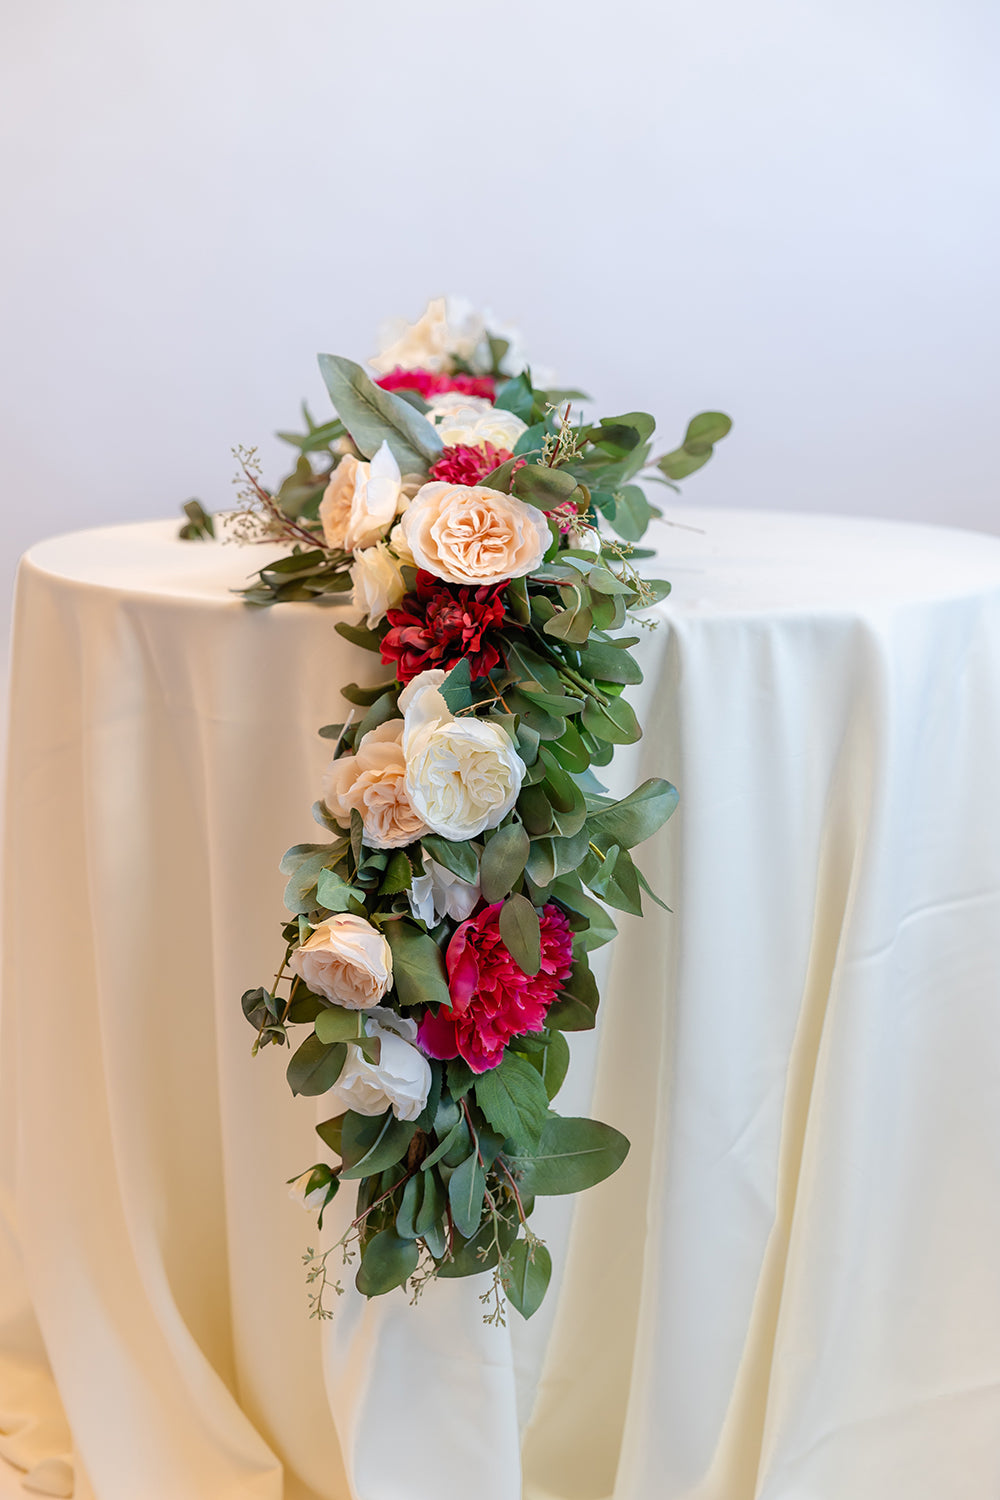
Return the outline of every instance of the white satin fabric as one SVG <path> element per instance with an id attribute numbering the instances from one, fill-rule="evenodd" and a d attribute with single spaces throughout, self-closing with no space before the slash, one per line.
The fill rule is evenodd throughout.
<path id="1" fill-rule="evenodd" d="M 320 1237 L 282 1183 L 324 1156 L 311 1127 L 324 1108 L 290 1097 L 277 1050 L 252 1060 L 239 994 L 270 977 L 279 945 L 282 850 L 316 835 L 308 816 L 327 749 L 315 729 L 343 716 L 339 684 L 382 676 L 377 662 L 333 633 L 340 609 L 301 604 L 251 612 L 228 592 L 265 559 L 259 550 L 174 541 L 174 522 L 105 529 L 49 541 L 30 552 L 19 577 L 13 662 L 0 1105 L 0 1445 L 10 1486 L 92 1500 L 685 1500 L 992 1500 L 1000 1491 L 1000 689 L 1000 539 L 876 522 L 684 510 L 656 530 L 657 564 L 675 586 L 640 648 L 648 680 L 634 695 L 646 738 L 616 756 L 614 790 L 659 773 L 679 785 L 681 810 L 639 858 L 675 913 L 624 920 L 607 968 L 600 1034 L 573 1037 L 574 1071 L 559 1107 L 592 1111 L 633 1138 L 624 1170 L 574 1203 L 547 1199 L 538 1215 L 557 1268 L 551 1297 L 529 1325 L 483 1326 L 479 1281 L 432 1284 L 415 1309 L 398 1293 L 367 1305 L 348 1287 L 327 1324 L 308 1320 L 301 1254 Z"/>

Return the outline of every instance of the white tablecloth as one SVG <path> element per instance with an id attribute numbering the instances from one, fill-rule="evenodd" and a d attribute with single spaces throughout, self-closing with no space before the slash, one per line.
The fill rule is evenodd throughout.
<path id="1" fill-rule="evenodd" d="M 42 1490 L 113 1500 L 517 1500 L 557 1500 L 993 1500 L 1000 1491 L 1000 845 L 1000 539 L 885 523 L 684 510 L 654 537 L 674 590 L 642 648 L 647 683 L 634 695 L 647 735 L 616 759 L 615 789 L 661 773 L 679 785 L 682 810 L 639 858 L 676 913 L 626 920 L 611 956 L 599 1034 L 573 1037 L 574 1079 L 560 1108 L 591 1109 L 634 1139 L 625 1169 L 575 1203 L 549 1199 L 538 1216 L 558 1269 L 549 1302 L 529 1325 L 484 1328 L 476 1281 L 433 1285 L 414 1310 L 399 1293 L 366 1305 L 349 1289 L 327 1325 L 308 1320 L 301 1257 L 316 1231 L 282 1183 L 322 1155 L 311 1127 L 323 1108 L 289 1096 L 277 1050 L 253 1059 L 238 996 L 273 972 L 285 846 L 314 836 L 309 811 L 327 749 L 315 728 L 341 716 L 338 685 L 380 668 L 333 633 L 337 610 L 301 604 L 251 613 L 229 593 L 263 557 L 235 547 L 174 541 L 174 522 L 107 528 L 37 546 L 20 570 L 13 660 L 0 1109 L 0 1451 Z"/>

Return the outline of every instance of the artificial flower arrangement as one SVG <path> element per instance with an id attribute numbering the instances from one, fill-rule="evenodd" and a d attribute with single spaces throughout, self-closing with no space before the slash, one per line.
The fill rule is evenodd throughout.
<path id="1" fill-rule="evenodd" d="M 242 1006 L 260 1047 L 292 1045 L 286 1076 L 294 1094 L 325 1097 L 331 1115 L 315 1128 L 332 1156 L 293 1179 L 293 1191 L 321 1215 L 344 1183 L 358 1183 L 356 1213 L 334 1247 L 306 1253 L 313 1315 L 328 1317 L 329 1256 L 356 1263 L 356 1287 L 369 1298 L 407 1285 L 415 1296 L 429 1278 L 494 1273 L 484 1297 L 487 1321 L 503 1322 L 506 1301 L 527 1317 L 539 1306 L 551 1274 L 550 1255 L 529 1224 L 537 1195 L 577 1193 L 614 1173 L 629 1151 L 626 1138 L 607 1123 L 561 1116 L 551 1107 L 571 1063 L 567 1033 L 594 1027 L 599 998 L 588 955 L 617 932 L 608 907 L 639 915 L 650 889 L 629 852 L 666 822 L 678 799 L 673 786 L 653 778 L 621 800 L 612 799 L 594 773 L 642 732 L 623 691 L 642 679 L 630 626 L 670 585 L 639 576 L 636 548 L 654 511 L 635 478 L 644 471 L 671 485 L 704 464 L 731 424 L 720 412 L 695 417 L 680 448 L 652 461 L 653 418 L 642 411 L 583 421 L 575 390 L 538 389 L 510 343 L 470 310 L 440 298 L 372 362 L 373 376 L 347 358 L 319 356 L 336 417 L 285 437 L 299 450 L 295 469 L 273 493 L 263 487 L 254 451 L 240 451 L 243 506 L 229 522 L 238 537 L 288 541 L 291 551 L 261 569 L 244 596 L 257 605 L 351 592 L 362 620 L 333 627 L 350 643 L 375 655 L 386 670 L 379 686 L 345 685 L 349 719 L 319 729 L 333 750 L 314 812 L 325 838 L 287 851 L 285 953 L 273 983 L 244 993 Z M 211 531 L 211 519 L 192 501 L 185 536 Z"/>

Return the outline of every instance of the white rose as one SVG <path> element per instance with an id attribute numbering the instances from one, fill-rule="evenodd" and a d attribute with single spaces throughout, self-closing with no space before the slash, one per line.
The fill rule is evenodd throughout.
<path id="1" fill-rule="evenodd" d="M 335 1107 L 365 1115 L 381 1115 L 389 1106 L 398 1120 L 414 1121 L 425 1108 L 432 1080 L 431 1069 L 425 1056 L 412 1043 L 417 1037 L 417 1023 L 380 1006 L 366 1014 L 364 1025 L 367 1036 L 379 1039 L 379 1057 L 377 1062 L 369 1062 L 357 1047 L 349 1047 L 346 1061 L 335 1085 L 324 1097 L 324 1104 L 332 1100 Z"/>
<path id="2" fill-rule="evenodd" d="M 349 1009 L 367 1010 L 376 1005 L 390 989 L 392 982 L 392 957 L 388 942 L 380 932 L 364 918 L 350 913 L 338 913 L 319 924 L 306 942 L 292 952 L 288 967 L 301 978 L 312 992 Z"/>
<path id="3" fill-rule="evenodd" d="M 355 605 L 366 615 L 369 628 L 373 628 L 383 619 L 388 609 L 396 607 L 405 596 L 406 588 L 402 575 L 400 563 L 385 541 L 355 552 L 350 571 Z"/>
<path id="4" fill-rule="evenodd" d="M 318 1166 L 309 1169 L 289 1184 L 289 1196 L 308 1210 L 313 1211 L 323 1208 L 327 1198 L 332 1174 L 327 1166 Z M 310 1187 L 315 1178 L 316 1185 Z"/>
<path id="5" fill-rule="evenodd" d="M 434 423 L 444 445 L 449 447 L 461 444 L 483 448 L 489 443 L 498 448 L 513 450 L 520 436 L 526 429 L 526 424 L 511 412 L 495 407 L 483 398 L 461 397 L 458 401 L 454 400 L 455 393 L 448 393 L 432 402 L 427 415 Z"/>
<path id="6" fill-rule="evenodd" d="M 389 537 L 389 544 L 401 564 L 405 566 L 416 567 L 416 563 L 400 522 L 393 527 Z"/>
<path id="7" fill-rule="evenodd" d="M 458 922 L 467 920 L 481 897 L 480 884 L 466 881 L 432 859 L 425 853 L 423 859 L 425 874 L 415 877 L 407 894 L 412 914 L 428 927 L 433 927 L 446 915 Z"/>
<path id="8" fill-rule="evenodd" d="M 319 507 L 319 515 L 327 547 L 349 551 L 370 547 L 385 535 L 397 515 L 408 502 L 398 464 L 387 443 L 383 442 L 369 463 L 347 456 L 341 460 L 328 483 Z"/>
<path id="9" fill-rule="evenodd" d="M 413 808 L 433 832 L 454 841 L 463 841 L 498 825 L 516 801 L 526 769 L 508 735 L 499 725 L 469 717 L 454 717 L 439 690 L 440 670 L 434 670 L 414 677 L 399 703 L 404 709 L 403 751 L 406 763 L 406 788 Z"/>
<path id="10" fill-rule="evenodd" d="M 388 326 L 380 343 L 380 352 L 369 361 L 379 374 L 385 374 L 395 369 L 425 369 L 436 373 L 451 371 L 454 355 L 471 364 L 482 354 L 486 331 L 482 316 L 465 299 L 440 297 L 431 300 L 422 316 L 412 325 L 400 320 Z"/>

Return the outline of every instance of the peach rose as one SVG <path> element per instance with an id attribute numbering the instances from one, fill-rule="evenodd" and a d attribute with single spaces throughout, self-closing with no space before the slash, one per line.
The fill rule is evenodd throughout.
<path id="1" fill-rule="evenodd" d="M 367 548 L 383 538 L 407 500 L 399 467 L 387 443 L 383 442 L 369 463 L 348 455 L 341 460 L 328 483 L 319 508 L 319 516 L 328 548 L 348 551 Z"/>
<path id="2" fill-rule="evenodd" d="M 362 737 L 353 755 L 345 755 L 331 762 L 323 777 L 323 798 L 332 816 L 345 826 L 349 826 L 351 809 L 357 809 L 363 819 L 365 844 L 378 849 L 391 849 L 407 845 L 429 830 L 414 808 L 405 785 L 406 767 L 402 745 L 404 720 L 396 719 L 382 724 Z"/>
<path id="3" fill-rule="evenodd" d="M 513 497 L 483 486 L 462 486 L 436 480 L 423 486 L 405 512 L 399 525 L 418 567 L 447 582 L 475 587 L 495 584 L 510 578 L 522 576 L 540 565 L 552 538 L 544 512 Z"/>
<path id="4" fill-rule="evenodd" d="M 319 924 L 305 943 L 292 952 L 288 967 L 301 977 L 312 992 L 349 1009 L 367 1010 L 378 1004 L 392 986 L 392 958 L 390 946 L 382 933 L 364 918 L 348 913 L 340 913 Z"/>

